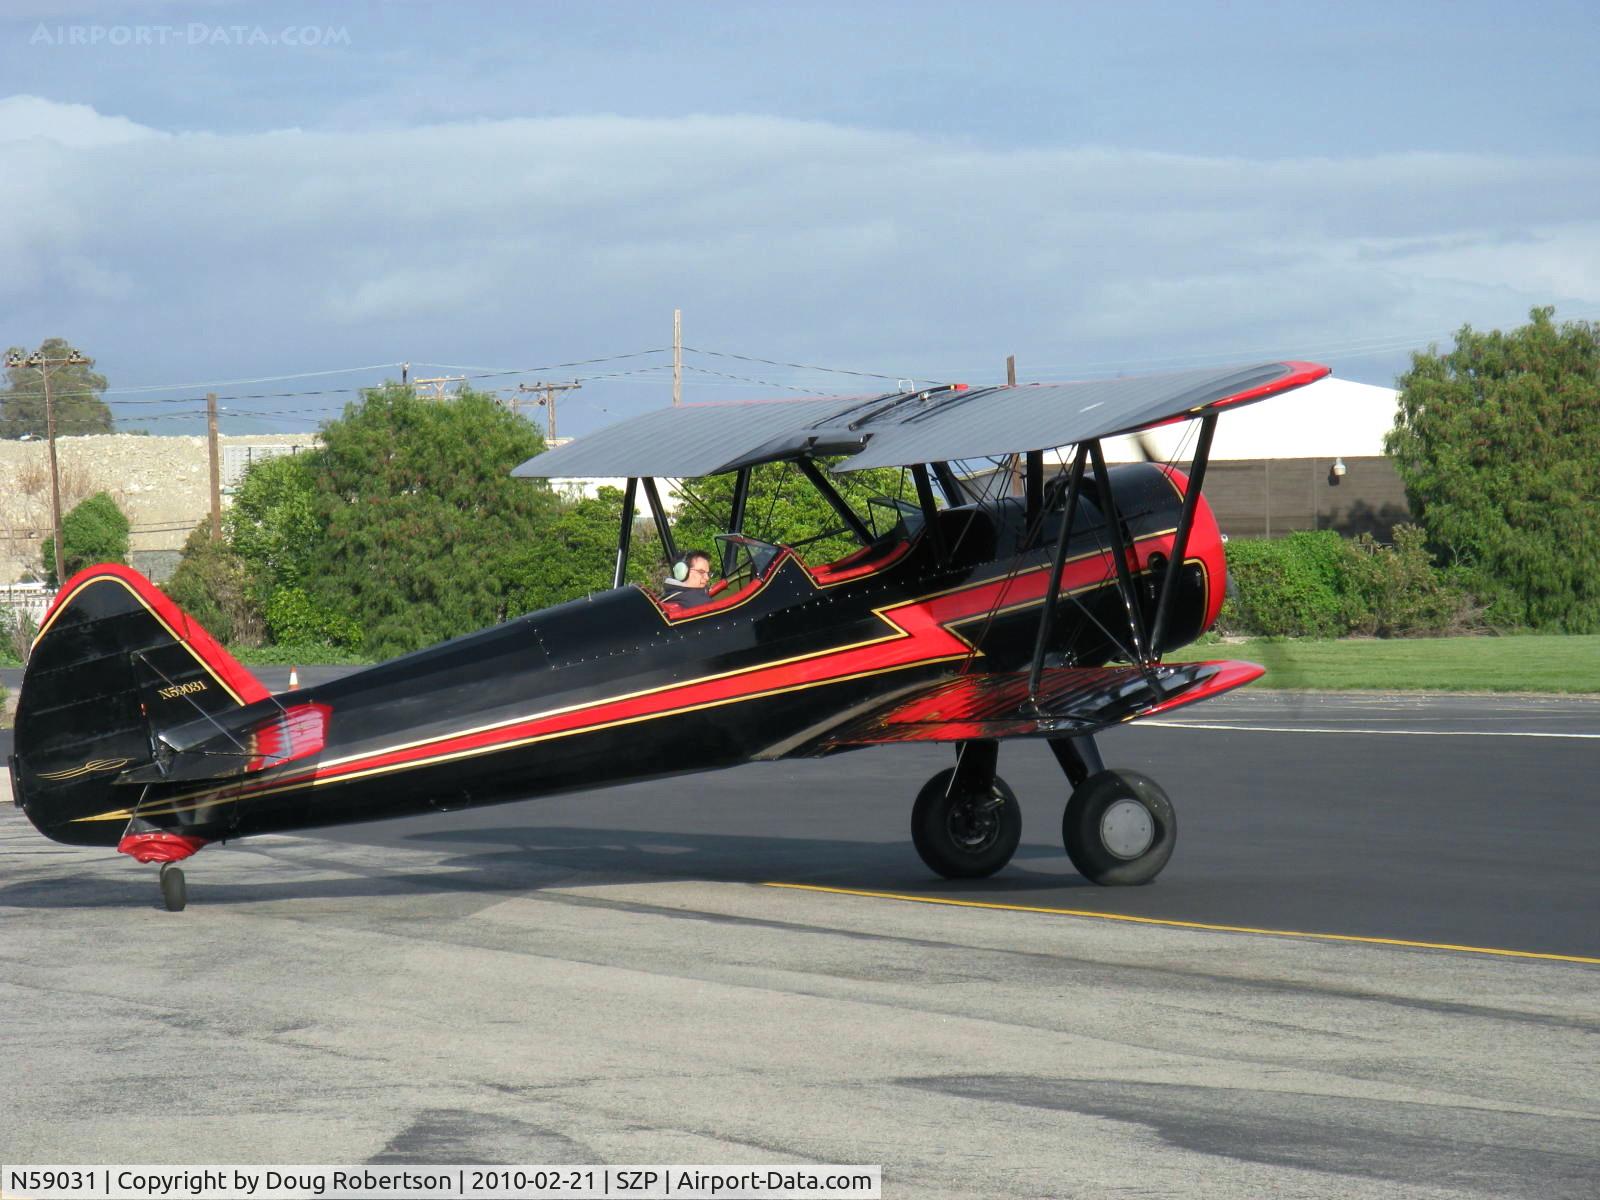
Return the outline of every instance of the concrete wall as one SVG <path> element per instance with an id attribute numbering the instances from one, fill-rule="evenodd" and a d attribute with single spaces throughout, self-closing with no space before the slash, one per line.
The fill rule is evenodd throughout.
<path id="1" fill-rule="evenodd" d="M 1231 537 L 1279 536 L 1296 530 L 1333 529 L 1347 536 L 1370 532 L 1381 541 L 1390 541 L 1393 525 L 1410 520 L 1404 488 L 1390 459 L 1380 456 L 1345 458 L 1346 474 L 1335 483 L 1330 476 L 1330 458 L 1271 459 L 1246 461 L 1213 461 L 1208 468 L 1203 491 L 1223 531 Z"/>
<path id="2" fill-rule="evenodd" d="M 135 565 L 154 574 L 172 564 L 188 533 L 209 514 L 209 474 L 206 443 L 203 437 L 159 437 L 128 435 L 98 435 L 57 440 L 64 514 L 86 497 L 102 490 L 110 494 L 131 522 L 130 549 Z M 0 584 L 21 579 L 40 564 L 40 545 L 50 534 L 51 512 L 47 447 L 43 441 L 0 440 Z M 236 461 L 251 454 L 237 447 L 310 447 L 316 443 L 312 434 L 222 437 L 222 457 Z"/>

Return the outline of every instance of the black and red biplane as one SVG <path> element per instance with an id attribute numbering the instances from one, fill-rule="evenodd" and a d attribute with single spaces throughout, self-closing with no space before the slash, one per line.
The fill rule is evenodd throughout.
<path id="1" fill-rule="evenodd" d="M 999 742 L 1020 736 L 1046 739 L 1072 786 L 1062 823 L 1066 853 L 1083 876 L 1107 886 L 1150 882 L 1170 859 L 1177 832 L 1172 802 L 1150 778 L 1104 767 L 1096 731 L 1218 695 L 1260 676 L 1259 666 L 1227 661 L 1163 664 L 1163 653 L 1193 641 L 1215 623 L 1227 585 L 1223 538 L 1200 492 L 1217 418 L 1231 407 L 1287 392 L 1329 373 L 1315 363 L 1276 363 L 1089 382 L 977 388 L 949 385 L 874 396 L 678 406 L 633 419 L 534 457 L 513 472 L 523 477 L 625 477 L 614 587 L 306 689 L 273 695 L 188 616 L 138 574 L 115 564 L 88 568 L 66 583 L 41 625 L 21 688 L 11 764 L 15 799 L 38 829 L 58 842 L 114 847 L 141 862 L 159 862 L 167 907 L 187 902 L 179 861 L 214 841 L 514 800 L 750 762 L 921 740 L 954 743 L 954 765 L 931 778 L 912 804 L 912 840 L 927 866 L 944 877 L 985 877 L 1007 864 L 1020 838 L 1020 805 L 996 771 Z M 677 553 L 656 480 L 734 474 L 721 588 L 692 608 L 624 581 L 636 498 L 642 489 L 669 561 Z M 752 469 L 786 462 L 821 492 L 860 547 L 839 560 L 810 565 L 794 549 L 743 534 Z M 1156 461 L 1107 466 L 1102 440 L 1183 420 L 1197 434 L 1187 472 Z M 839 495 L 828 475 L 870 467 L 902 467 L 915 493 L 858 512 Z M 987 458 L 1010 464 L 984 481 L 957 466 Z M 1046 450 L 1074 448 L 1047 474 Z"/>

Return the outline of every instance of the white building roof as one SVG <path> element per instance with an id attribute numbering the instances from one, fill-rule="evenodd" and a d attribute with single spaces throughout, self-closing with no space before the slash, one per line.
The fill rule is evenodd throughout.
<path id="1" fill-rule="evenodd" d="M 1383 436 L 1393 427 L 1399 395 L 1395 389 L 1327 377 L 1297 390 L 1221 414 L 1212 447 L 1212 461 L 1300 458 L 1341 458 L 1383 456 Z M 1198 433 L 1198 422 L 1186 422 L 1152 430 L 1153 448 L 1164 459 L 1189 459 Z M 1105 444 L 1107 461 L 1134 461 L 1143 457 L 1129 439 L 1109 439 Z M 1181 454 L 1178 447 L 1188 438 Z"/>

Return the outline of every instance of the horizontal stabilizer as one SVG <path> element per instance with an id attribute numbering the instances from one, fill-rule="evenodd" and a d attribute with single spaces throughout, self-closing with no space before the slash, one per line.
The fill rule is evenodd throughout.
<path id="1" fill-rule="evenodd" d="M 1044 669 L 1037 696 L 1030 700 L 1027 671 L 965 675 L 930 686 L 851 719 L 800 750 L 801 755 L 817 755 L 848 747 L 905 742 L 1073 736 L 1183 706 L 1237 688 L 1265 674 L 1262 667 L 1247 662 L 1216 661 L 1153 666 L 1148 675 L 1137 666 Z"/>
<path id="2" fill-rule="evenodd" d="M 271 698 L 219 719 L 202 719 L 156 734 L 157 760 L 121 773 L 113 782 L 121 785 L 220 779 L 263 771 L 316 753 L 324 747 L 330 706 L 311 703 L 283 707 Z"/>

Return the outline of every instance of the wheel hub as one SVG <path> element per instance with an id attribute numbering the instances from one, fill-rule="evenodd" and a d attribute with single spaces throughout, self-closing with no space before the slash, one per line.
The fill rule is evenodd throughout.
<path id="1" fill-rule="evenodd" d="M 971 795 L 952 805 L 949 812 L 948 829 L 952 841 L 966 853 L 981 853 L 991 847 L 997 840 L 1001 832 L 998 814 L 1003 799 L 992 793 Z"/>
<path id="2" fill-rule="evenodd" d="M 1124 798 L 1116 801 L 1107 808 L 1100 821 L 1101 841 L 1108 852 L 1120 859 L 1129 860 L 1137 858 L 1148 850 L 1155 840 L 1155 823 L 1149 810 L 1140 802 L 1131 798 Z"/>

